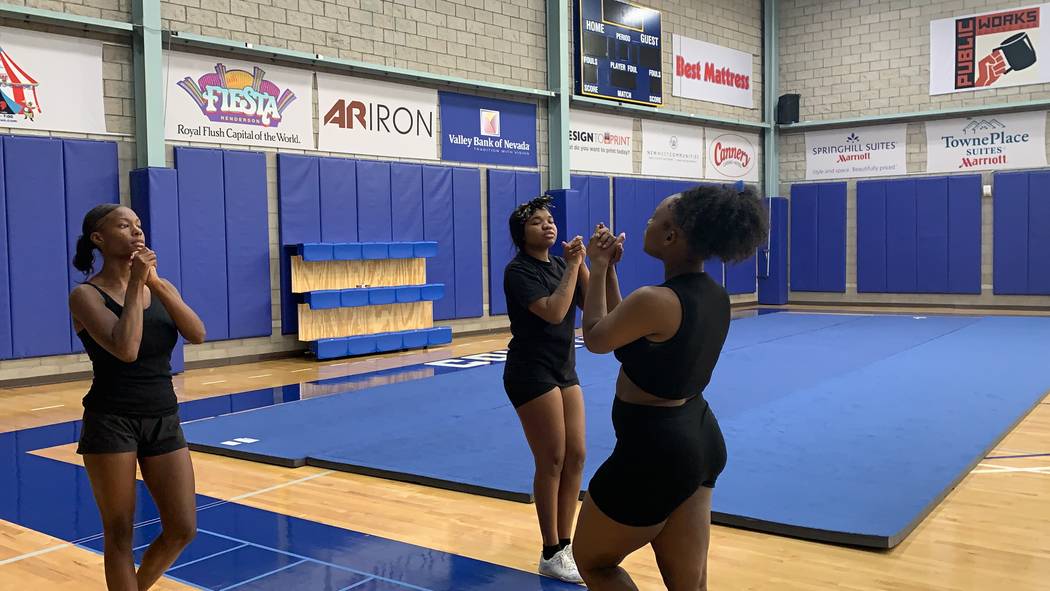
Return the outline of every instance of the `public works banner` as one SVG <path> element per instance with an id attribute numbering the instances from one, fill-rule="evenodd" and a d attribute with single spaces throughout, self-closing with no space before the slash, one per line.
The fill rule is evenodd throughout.
<path id="1" fill-rule="evenodd" d="M 930 94 L 934 95 L 1050 82 L 1050 33 L 1045 22 L 1050 15 L 1050 3 L 1022 8 L 985 13 L 932 21 L 930 28 Z"/>
<path id="2" fill-rule="evenodd" d="M 439 96 L 442 139 L 442 160 L 451 161 L 527 167 L 537 167 L 537 132 L 536 105 L 440 91 Z"/>
<path id="3" fill-rule="evenodd" d="M 0 127 L 87 133 L 107 133 L 103 96 L 103 49 L 100 41 L 0 27 Z"/>

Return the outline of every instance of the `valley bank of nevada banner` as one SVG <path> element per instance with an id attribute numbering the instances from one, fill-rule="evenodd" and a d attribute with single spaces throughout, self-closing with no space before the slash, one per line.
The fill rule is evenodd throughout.
<path id="1" fill-rule="evenodd" d="M 537 167 L 537 130 L 536 105 L 446 92 L 439 92 L 442 144 L 441 160 L 448 161 L 527 167 Z"/>
<path id="2" fill-rule="evenodd" d="M 437 90 L 365 79 L 317 73 L 319 116 L 318 149 L 322 151 L 434 160 L 438 158 L 436 137 L 438 112 Z"/>
<path id="3" fill-rule="evenodd" d="M 170 140 L 305 149 L 313 149 L 312 72 L 184 53 L 166 52 L 164 57 L 167 65 L 167 89 L 165 115 L 166 138 Z"/>
<path id="4" fill-rule="evenodd" d="M 874 126 L 805 132 L 806 154 L 806 180 L 812 180 L 873 177 L 882 176 L 899 176 L 907 173 L 906 124 Z"/>
<path id="5" fill-rule="evenodd" d="M 1050 25 L 1047 21 L 1050 16 L 1050 3 L 930 21 L 930 94 L 934 95 L 1050 82 Z"/>
<path id="6" fill-rule="evenodd" d="M 1045 139 L 1046 121 L 1046 111 L 1028 113 L 1004 114 L 982 117 L 930 121 L 926 123 L 927 147 L 927 172 L 954 172 L 1045 167 L 1047 163 Z"/>

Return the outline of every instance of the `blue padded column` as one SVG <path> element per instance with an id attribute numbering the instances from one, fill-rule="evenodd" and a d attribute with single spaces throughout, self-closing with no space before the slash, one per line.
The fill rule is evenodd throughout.
<path id="1" fill-rule="evenodd" d="M 917 284 L 916 183 L 911 179 L 889 180 L 886 185 L 887 247 L 887 291 L 891 293 L 915 293 Z"/>
<path id="2" fill-rule="evenodd" d="M 1046 171 L 1029 172 L 1028 241 L 1028 293 L 1032 295 L 1050 295 L 1050 172 Z"/>
<path id="3" fill-rule="evenodd" d="M 423 240 L 423 214 L 422 169 L 421 165 L 394 163 L 390 164 L 390 187 L 392 218 L 392 240 L 398 242 L 415 242 Z"/>
<path id="4" fill-rule="evenodd" d="M 388 242 L 392 240 L 392 210 L 390 183 L 390 162 L 359 161 L 357 165 L 358 197 L 358 235 L 361 242 Z"/>
<path id="5" fill-rule="evenodd" d="M 1010 172 L 994 174 L 993 219 L 994 294 L 999 295 L 1023 295 L 1028 293 L 1028 267 L 1029 251 L 1028 242 L 1029 220 L 1029 185 L 1028 172 Z"/>
<path id="6" fill-rule="evenodd" d="M 8 242 L 8 236 L 7 232 L 8 222 L 5 183 L 0 181 L 0 360 L 12 358 L 12 342 L 11 319 Z M 3 151 L 4 142 L 0 141 L 0 179 L 5 179 Z"/>
<path id="7" fill-rule="evenodd" d="M 321 230 L 320 241 L 335 243 L 358 242 L 358 234 L 357 161 L 341 158 L 320 158 L 318 162 L 318 179 L 320 207 L 319 214 Z"/>
<path id="8" fill-rule="evenodd" d="M 455 274 L 455 318 L 469 318 L 480 317 L 484 315 L 483 292 L 483 266 L 481 250 L 482 239 L 480 170 L 475 168 L 453 168 L 453 219 Z"/>
<path id="9" fill-rule="evenodd" d="M 949 293 L 948 284 L 948 235 L 949 231 L 948 222 L 949 201 L 947 177 L 916 179 L 916 202 L 917 272 L 916 291 L 920 293 L 929 293 L 940 294 Z"/>
<path id="10" fill-rule="evenodd" d="M 665 181 L 661 188 L 659 185 L 660 181 L 652 179 L 640 179 L 635 181 L 635 202 L 633 228 L 635 236 L 639 239 L 643 238 L 647 224 L 655 209 L 656 205 L 666 197 L 674 193 L 673 187 Z M 640 247 L 638 272 L 641 285 L 658 285 L 664 281 L 664 268 L 662 262 L 645 254 Z M 670 191 L 665 194 L 661 194 L 665 191 Z"/>
<path id="11" fill-rule="evenodd" d="M 787 272 L 788 256 L 788 199 L 781 197 L 774 197 L 767 200 L 767 205 L 771 208 L 770 215 L 770 249 L 764 256 L 769 256 L 768 271 L 766 275 L 766 261 L 760 257 L 758 262 L 759 268 L 758 295 L 760 304 L 777 305 L 787 304 L 788 298 Z"/>
<path id="12" fill-rule="evenodd" d="M 445 296 L 434 302 L 434 320 L 441 320 L 456 318 L 456 287 L 455 266 L 453 176 L 451 167 L 424 166 L 422 172 L 424 203 L 424 239 L 437 243 L 438 255 L 426 260 L 426 277 L 428 283 L 440 283 L 445 285 Z"/>
<path id="13" fill-rule="evenodd" d="M 119 203 L 119 180 L 117 146 L 114 142 L 71 140 L 63 140 L 63 154 L 66 207 L 67 263 L 70 290 L 85 279 L 84 275 L 72 267 L 71 262 L 76 250 L 76 242 L 81 232 L 84 215 L 99 203 Z M 71 350 L 75 353 L 84 351 L 80 338 L 71 332 Z"/>
<path id="14" fill-rule="evenodd" d="M 642 250 L 642 236 L 635 233 L 635 215 L 634 211 L 635 193 L 635 179 L 626 177 L 616 177 L 613 182 L 614 190 L 614 229 L 618 232 L 626 232 L 626 237 L 624 257 L 617 267 L 617 274 L 621 291 L 625 297 L 641 284 L 639 277 L 640 257 L 645 256 Z"/>
<path id="15" fill-rule="evenodd" d="M 509 216 L 519 202 L 516 190 L 515 172 L 489 169 L 488 174 L 488 213 L 489 263 L 489 315 L 505 314 L 507 310 L 503 282 L 505 267 L 515 255 L 515 248 L 509 234 L 508 225 Z M 538 196 L 526 197 L 523 201 Z"/>
<path id="16" fill-rule="evenodd" d="M 589 215 L 586 227 L 590 231 L 599 223 L 603 223 L 609 226 L 612 224 L 612 218 L 610 206 L 610 178 L 602 176 L 593 176 L 588 182 L 588 190 L 587 194 Z M 615 230 L 615 226 L 611 226 Z"/>
<path id="17" fill-rule="evenodd" d="M 223 158 L 222 152 L 214 149 L 175 148 L 175 159 L 178 178 L 183 294 L 185 300 L 196 311 L 207 327 L 208 341 L 229 339 L 228 277 L 226 257 L 218 255 L 227 252 Z"/>
<path id="18" fill-rule="evenodd" d="M 821 291 L 844 293 L 846 288 L 845 281 L 846 263 L 845 259 L 846 247 L 846 213 L 847 187 L 846 182 L 819 184 L 818 235 L 818 274 Z"/>
<path id="19" fill-rule="evenodd" d="M 141 219 L 148 244 L 157 254 L 162 276 L 182 292 L 181 271 L 181 238 L 179 230 L 178 174 L 175 169 L 163 168 L 145 168 L 132 171 L 130 175 L 131 205 Z M 177 373 L 184 371 L 184 356 L 183 341 L 181 337 L 172 354 L 172 372 Z M 205 325 L 206 331 L 210 331 L 212 327 Z"/>
<path id="20" fill-rule="evenodd" d="M 856 263 L 857 281 L 857 290 L 861 293 L 883 293 L 887 291 L 887 256 L 886 252 L 887 234 L 886 203 L 886 182 L 879 180 L 858 181 L 856 185 L 857 197 L 857 259 Z"/>
<path id="21" fill-rule="evenodd" d="M 313 242 L 320 242 L 322 238 L 319 164 L 320 158 L 283 154 L 278 154 L 278 181 L 279 235 L 281 271 L 281 308 L 282 334 L 295 334 L 298 329 L 298 316 L 296 304 L 291 292 L 290 256 L 284 246 Z"/>
<path id="22" fill-rule="evenodd" d="M 226 238 L 228 279 L 229 339 L 270 336 L 272 332 L 272 308 L 270 276 L 270 257 L 267 202 L 266 158 L 264 153 L 228 150 L 223 152 L 226 217 Z"/>
<path id="23" fill-rule="evenodd" d="M 818 268 L 818 186 L 814 184 L 794 184 L 791 189 L 790 212 L 790 290 L 795 291 L 821 291 Z"/>
<path id="24" fill-rule="evenodd" d="M 27 137 L 5 136 L 4 141 L 4 165 L 6 192 L 12 347 L 13 357 L 30 357 L 71 353 L 71 328 L 68 309 L 69 267 L 67 256 L 63 147 L 61 140 Z"/>
<path id="25" fill-rule="evenodd" d="M 982 196 L 982 186 L 981 175 L 949 176 L 949 261 L 949 293 L 959 293 L 980 294 L 981 290 Z"/>

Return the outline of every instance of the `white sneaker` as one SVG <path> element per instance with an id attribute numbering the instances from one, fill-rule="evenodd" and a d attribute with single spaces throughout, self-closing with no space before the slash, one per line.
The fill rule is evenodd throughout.
<path id="1" fill-rule="evenodd" d="M 580 575 L 574 559 L 570 545 L 558 552 L 548 560 L 544 559 L 541 554 L 539 565 L 539 574 L 571 583 L 583 584 L 583 580 Z"/>

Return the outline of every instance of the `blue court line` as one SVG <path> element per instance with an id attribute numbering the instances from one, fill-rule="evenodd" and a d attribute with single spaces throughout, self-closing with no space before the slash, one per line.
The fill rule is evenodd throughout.
<path id="1" fill-rule="evenodd" d="M 404 582 L 391 579 L 337 564 L 309 557 L 244 540 L 222 534 L 212 531 L 198 528 L 198 532 L 210 535 L 262 549 L 306 561 L 367 577 L 371 577 L 378 580 L 417 591 L 433 591 L 426 588 L 417 586 Z"/>
<path id="2" fill-rule="evenodd" d="M 248 544 L 241 541 L 242 545 L 223 550 L 209 555 L 174 566 L 169 568 L 167 572 L 170 572 L 194 564 L 231 552 L 235 551 L 248 546 Z M 234 542 L 238 540 L 230 540 Z M 197 531 L 203 531 L 202 529 Z"/>
<path id="3" fill-rule="evenodd" d="M 169 574 L 166 572 L 162 575 L 162 579 L 167 578 L 189 587 L 206 591 L 211 591 L 204 587 L 173 575 Z M 97 555 L 98 556 L 104 556 L 103 552 L 88 546 L 82 546 L 78 544 L 74 544 L 77 548 L 85 550 Z"/>
<path id="4" fill-rule="evenodd" d="M 988 456 L 984 459 L 994 460 L 1013 459 L 1031 458 L 1040 457 L 1050 457 L 1050 453 L 1041 453 L 1037 454 L 1026 454 L 1022 455 L 1000 456 Z"/>
<path id="5" fill-rule="evenodd" d="M 374 580 L 375 580 L 375 577 L 370 577 L 366 579 L 353 584 L 338 591 L 349 591 L 353 589 L 361 586 Z"/>
<path id="6" fill-rule="evenodd" d="M 277 573 L 299 565 L 305 563 L 307 560 L 300 560 L 298 561 L 287 565 L 277 569 L 271 570 L 271 571 L 223 588 L 219 591 L 227 591 L 267 577 Z"/>

